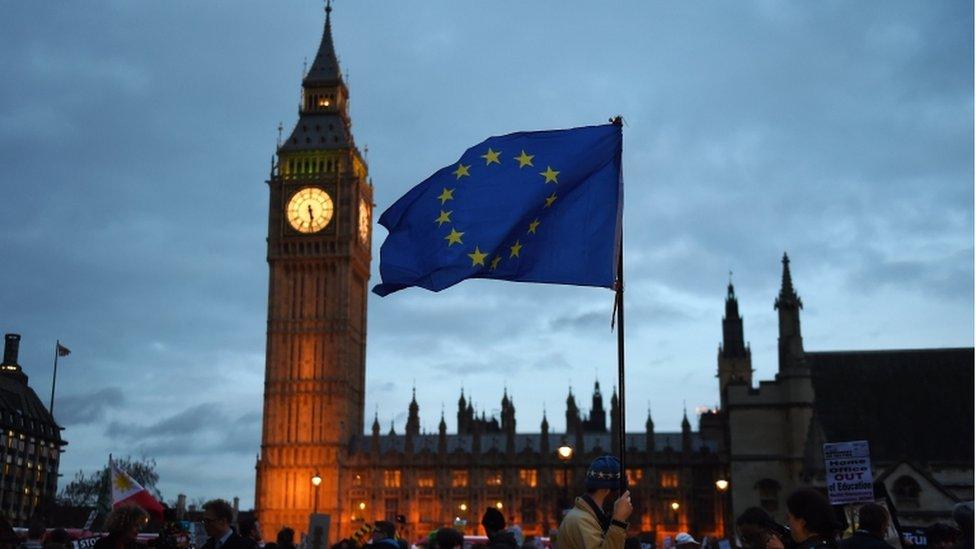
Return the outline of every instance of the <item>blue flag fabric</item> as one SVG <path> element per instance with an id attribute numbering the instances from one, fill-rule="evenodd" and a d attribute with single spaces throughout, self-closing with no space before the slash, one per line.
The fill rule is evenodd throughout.
<path id="1" fill-rule="evenodd" d="M 458 161 L 437 171 L 394 203 L 378 220 L 390 231 L 380 251 L 380 274 L 383 281 L 372 289 L 380 297 L 413 285 L 437 292 L 466 279 L 475 278 L 612 287 L 616 276 L 616 254 L 621 227 L 622 197 L 621 157 L 622 153 L 622 128 L 618 125 L 611 124 L 561 130 L 517 133 L 490 138 L 466 151 Z"/>

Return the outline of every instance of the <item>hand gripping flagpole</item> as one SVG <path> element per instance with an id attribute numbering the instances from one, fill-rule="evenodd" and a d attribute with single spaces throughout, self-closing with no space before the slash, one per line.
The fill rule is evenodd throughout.
<path id="1" fill-rule="evenodd" d="M 619 227 L 615 292 L 615 301 L 617 332 L 618 378 L 619 393 L 618 398 L 618 431 L 616 435 L 618 439 L 618 448 L 621 471 L 620 484 L 621 494 L 627 490 L 626 460 L 626 434 L 625 377 L 624 332 L 624 306 L 623 231 L 622 212 L 623 202 L 621 189 Z M 610 119 L 612 123 L 619 126 L 623 126 L 623 120 L 621 116 L 617 116 Z M 622 168 L 620 177 L 622 178 Z"/>

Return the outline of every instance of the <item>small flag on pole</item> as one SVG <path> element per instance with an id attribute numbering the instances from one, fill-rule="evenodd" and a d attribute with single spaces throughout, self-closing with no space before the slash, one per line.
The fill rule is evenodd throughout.
<path id="1" fill-rule="evenodd" d="M 128 504 L 135 504 L 157 518 L 163 518 L 163 509 L 160 503 L 143 487 L 125 471 L 118 467 L 109 455 L 113 508 Z"/>
<path id="2" fill-rule="evenodd" d="M 466 151 L 456 163 L 444 167 L 410 190 L 383 213 L 378 222 L 390 231 L 379 252 L 382 283 L 372 289 L 382 297 L 413 285 L 437 292 L 469 278 L 487 278 L 515 281 L 613 287 L 616 279 L 616 254 L 620 241 L 622 202 L 621 156 L 623 150 L 621 125 L 612 124 L 560 130 L 516 133 L 488 139 Z"/>
<path id="3" fill-rule="evenodd" d="M 65 357 L 67 356 L 71 353 L 70 349 L 59 343 L 57 345 L 57 353 L 59 357 Z"/>

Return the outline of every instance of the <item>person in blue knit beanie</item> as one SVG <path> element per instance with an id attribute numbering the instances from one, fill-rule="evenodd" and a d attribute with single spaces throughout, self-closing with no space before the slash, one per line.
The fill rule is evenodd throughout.
<path id="1" fill-rule="evenodd" d="M 588 468 L 585 481 L 586 493 L 575 500 L 574 506 L 565 516 L 559 528 L 557 539 L 557 549 L 623 549 L 628 527 L 627 521 L 633 510 L 629 490 L 624 491 L 614 502 L 612 512 L 608 515 L 603 509 L 604 502 L 611 500 L 611 494 L 620 490 L 622 483 L 622 473 L 619 460 L 612 455 L 606 454 L 593 460 Z"/>

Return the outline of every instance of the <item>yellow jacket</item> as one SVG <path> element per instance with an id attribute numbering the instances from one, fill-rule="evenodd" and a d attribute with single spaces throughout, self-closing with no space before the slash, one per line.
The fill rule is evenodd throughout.
<path id="1" fill-rule="evenodd" d="M 612 524 L 604 535 L 598 519 L 592 510 L 582 498 L 577 497 L 573 508 L 565 516 L 559 528 L 556 543 L 556 549 L 623 549 L 626 536 L 626 530 L 618 525 Z"/>

